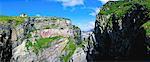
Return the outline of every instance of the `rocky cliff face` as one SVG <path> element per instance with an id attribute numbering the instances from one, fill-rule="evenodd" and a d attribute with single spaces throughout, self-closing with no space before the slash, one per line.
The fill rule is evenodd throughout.
<path id="1" fill-rule="evenodd" d="M 76 27 L 77 26 L 72 25 L 70 20 L 65 18 L 51 17 L 15 17 L 15 18 L 3 16 L 0 20 L 0 61 L 3 62 L 57 62 L 84 62 L 88 61 L 90 62 L 94 61 L 109 60 L 119 61 L 132 60 L 149 60 L 150 55 L 150 30 L 149 25 L 150 27 L 150 22 L 148 22 L 150 19 L 150 1 L 148 0 L 141 0 L 143 1 L 135 0 L 127 0 L 125 1 L 119 1 L 115 2 L 111 1 L 105 4 L 101 9 L 99 13 L 100 14 L 97 14 L 95 23 L 95 27 L 93 32 L 81 32 L 80 28 Z"/>
<path id="2" fill-rule="evenodd" d="M 0 34 L 0 61 L 5 62 L 11 61 L 10 60 L 12 56 L 12 40 L 11 42 L 12 36 L 11 38 L 12 34 L 12 32 L 11 23 L 12 25 L 11 21 L 9 21 L 7 26 L 5 27 L 1 26 L 0 31 L 1 29 Z"/>
<path id="3" fill-rule="evenodd" d="M 0 59 L 2 62 L 6 62 L 10 61 L 15 62 L 46 62 L 58 62 L 62 61 L 66 62 L 70 61 L 75 62 L 81 61 L 80 62 L 87 60 L 86 59 L 82 60 L 77 60 L 73 58 L 81 58 L 81 54 L 85 55 L 84 56 L 82 59 L 86 56 L 84 52 L 85 51 L 79 53 L 75 51 L 80 51 L 80 49 L 77 45 L 81 44 L 81 33 L 80 28 L 76 27 L 77 26 L 72 25 L 70 20 L 65 18 L 51 17 L 28 17 L 21 23 L 16 25 L 16 22 L 13 22 L 16 20 L 12 20 L 9 24 L 9 26 L 7 26 L 8 24 L 6 21 L 4 25 L 3 23 L 0 28 L 2 29 L 0 37 L 1 35 L 0 50 L 1 54 Z M 10 24 L 11 23 L 13 24 Z"/>
<path id="4" fill-rule="evenodd" d="M 147 56 L 147 50 L 146 48 L 150 46 L 150 45 L 146 43 L 149 43 L 147 39 L 146 32 L 146 31 L 142 25 L 148 21 L 149 20 L 150 20 L 149 14 L 150 14 L 149 10 L 148 4 L 146 4 L 147 0 L 143 1 L 132 0 L 130 1 L 121 1 L 115 2 L 111 1 L 105 4 L 98 15 L 97 16 L 95 23 L 94 35 L 96 40 L 93 41 L 93 47 L 88 48 L 93 50 L 88 50 L 87 61 L 92 61 L 109 60 L 140 60 L 149 59 Z M 91 46 L 90 43 L 89 46 Z M 89 53 L 90 52 L 92 53 Z"/>

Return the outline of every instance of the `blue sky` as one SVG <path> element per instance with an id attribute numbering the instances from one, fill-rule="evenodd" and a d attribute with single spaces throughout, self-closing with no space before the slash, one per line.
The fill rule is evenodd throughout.
<path id="1" fill-rule="evenodd" d="M 19 16 L 19 14 L 24 13 L 28 14 L 30 16 L 38 16 L 36 15 L 45 16 L 54 16 L 63 17 L 71 19 L 72 23 L 78 26 L 83 30 L 88 30 L 94 27 L 95 17 L 96 19 L 95 15 L 99 12 L 99 9 L 102 5 L 108 1 L 109 0 L 0 0 L 0 15 L 17 16 Z"/>

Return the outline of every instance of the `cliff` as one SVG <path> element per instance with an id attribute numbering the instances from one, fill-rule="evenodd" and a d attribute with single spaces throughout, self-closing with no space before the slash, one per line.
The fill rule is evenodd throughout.
<path id="1" fill-rule="evenodd" d="M 56 17 L 32 17 L 25 15 L 27 14 L 23 14 L 20 16 L 0 16 L 0 61 L 3 62 L 83 62 L 116 61 L 145 61 L 143 60 L 149 61 L 150 57 L 150 21 L 149 23 L 150 17 L 150 0 L 121 0 L 119 1 L 110 1 L 105 4 L 100 10 L 100 12 L 96 15 L 95 28 L 91 31 L 86 32 L 84 31 L 81 32 L 80 28 L 76 26 L 71 24 L 71 20 L 66 18 Z"/>
<path id="2" fill-rule="evenodd" d="M 149 35 L 149 29 L 148 27 L 150 22 L 148 22 L 150 19 L 150 9 L 149 5 L 150 1 L 148 0 L 131 0 L 127 1 L 110 1 L 103 6 L 100 10 L 99 14 L 97 14 L 95 24 L 94 32 L 93 32 L 94 34 L 95 35 L 90 37 L 94 37 L 95 40 L 89 42 L 93 42 L 93 45 L 89 44 L 88 46 L 91 48 L 88 48 L 87 57 L 88 58 L 87 61 L 115 61 L 138 60 L 148 60 L 149 58 L 149 49 L 146 48 L 149 47 L 150 47 L 148 35 Z M 91 46 L 93 47 L 90 47 Z M 90 50 L 91 49 L 93 50 Z"/>
<path id="3" fill-rule="evenodd" d="M 76 53 L 79 53 L 75 51 L 80 51 L 80 49 L 78 46 L 81 42 L 81 33 L 80 28 L 76 27 L 76 26 L 71 24 L 71 20 L 66 18 L 54 17 L 19 17 L 5 16 L 1 16 L 1 23 L 0 27 L 1 31 L 0 30 L 1 41 L 0 46 L 1 46 L 0 50 L 1 54 L 0 59 L 2 62 L 8 61 L 17 62 L 41 62 L 45 61 L 52 62 L 58 62 L 62 61 L 66 62 L 70 61 L 74 61 L 76 60 L 71 58 L 77 57 L 80 58 L 80 56 L 77 56 Z M 85 53 L 83 52 L 82 52 L 83 54 Z M 79 59 L 78 61 L 80 61 Z"/>

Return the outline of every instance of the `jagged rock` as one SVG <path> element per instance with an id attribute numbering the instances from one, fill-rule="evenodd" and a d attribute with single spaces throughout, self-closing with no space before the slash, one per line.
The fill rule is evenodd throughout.
<path id="1" fill-rule="evenodd" d="M 146 46 L 144 45 L 147 40 L 146 39 L 146 32 L 142 26 L 145 23 L 150 19 L 148 13 L 149 15 L 149 10 L 143 5 L 142 5 L 139 3 L 127 2 L 129 1 L 122 3 L 124 2 L 115 2 L 111 1 L 111 2 L 106 3 L 97 16 L 97 18 L 95 22 L 95 27 L 94 31 L 96 42 L 94 40 L 93 43 L 94 47 L 89 48 L 87 49 L 95 48 L 90 51 L 90 49 L 87 53 L 87 61 L 92 61 L 109 60 L 142 60 L 146 59 Z M 122 4 L 127 3 L 132 6 L 125 10 L 127 10 L 127 13 L 124 9 L 125 14 L 124 12 L 123 15 L 121 15 L 115 12 L 114 13 L 112 9 L 109 10 L 109 8 L 114 8 L 110 6 L 116 5 L 117 9 L 118 8 L 117 4 Z M 105 15 L 105 11 L 109 11 L 112 12 L 108 14 L 106 13 Z M 123 8 L 126 8 L 127 4 L 126 7 L 125 4 Z M 92 54 L 88 53 L 91 52 L 92 52 Z"/>
<path id="2" fill-rule="evenodd" d="M 71 60 L 70 58 L 70 62 L 87 62 L 86 59 L 86 54 L 82 48 L 78 48 L 78 50 L 77 48 L 74 54 L 73 53 Z"/>
<path id="3" fill-rule="evenodd" d="M 30 51 L 27 51 L 27 49 L 25 45 L 26 45 L 26 41 L 23 41 L 21 45 L 18 46 L 12 50 L 13 54 L 12 61 L 14 62 L 18 62 L 16 61 L 21 62 L 19 61 L 26 62 L 31 62 L 39 60 L 37 59 L 37 55 L 34 53 Z"/>
<path id="4" fill-rule="evenodd" d="M 11 28 L 7 28 L 8 23 L 3 24 L 5 25 L 0 25 L 0 30 L 2 27 L 6 28 L 2 31 L 0 31 L 1 32 L 5 31 L 6 35 L 5 37 L 2 33 L 2 35 L 0 35 L 1 38 L 0 47 L 1 45 L 0 50 L 1 48 L 0 52 L 3 52 L 5 48 L 6 50 L 11 52 L 12 50 L 12 54 L 5 53 L 1 53 L 3 56 L 0 56 L 1 57 L 1 61 L 6 61 L 10 61 L 10 58 L 12 62 L 46 62 L 59 62 L 64 61 L 59 58 L 63 55 L 65 56 L 70 55 L 67 60 L 67 61 L 71 59 L 69 58 L 72 57 L 73 53 L 71 56 L 70 53 L 70 50 L 69 50 L 65 48 L 69 48 L 70 44 L 67 43 L 73 42 L 73 47 L 77 48 L 75 44 L 80 44 L 81 42 L 81 32 L 80 28 L 76 27 L 77 26 L 72 25 L 70 20 L 65 18 L 51 17 L 26 17 L 24 21 L 20 24 L 18 25 L 14 25 L 17 23 L 13 21 L 14 22 L 9 22 L 12 23 L 9 27 Z M 43 44 L 44 46 L 44 48 L 42 45 L 42 47 L 38 45 L 34 46 L 32 46 L 38 43 L 39 39 L 44 39 L 43 42 L 47 42 L 49 43 Z M 10 44 L 8 43 L 3 43 L 3 41 L 6 41 L 11 42 L 13 43 L 9 45 L 12 47 L 5 47 L 5 44 Z M 57 38 L 57 36 L 61 38 L 56 39 L 55 38 L 55 37 Z M 50 37 L 54 37 L 55 40 L 53 40 L 54 39 Z M 71 52 L 72 53 L 75 51 L 73 50 Z M 7 57 L 9 58 L 6 60 L 5 59 Z M 49 40 L 49 42 L 47 40 L 48 38 Z M 46 44 L 48 46 L 45 46 Z M 6 37 L 7 39 L 4 38 Z M 72 40 L 69 39 L 71 38 Z M 36 49 L 39 48 L 38 50 Z M 31 45 L 28 45 L 29 44 Z"/>
<path id="5" fill-rule="evenodd" d="M 12 56 L 13 62 L 19 61 L 18 62 L 22 61 L 23 62 L 44 62 L 42 61 L 46 62 L 44 61 L 51 62 L 60 62 L 59 56 L 61 56 L 62 52 L 65 47 L 66 43 L 67 45 L 68 39 L 61 39 L 56 41 L 56 42 L 60 42 L 61 41 L 61 43 L 57 44 L 59 43 L 52 43 L 55 44 L 51 47 L 49 47 L 45 49 L 37 54 L 36 54 L 30 50 L 27 50 L 26 46 L 24 45 L 26 45 L 26 41 L 23 41 L 23 43 L 15 48 L 14 50 L 13 48 L 13 58 Z"/>
<path id="6" fill-rule="evenodd" d="M 12 56 L 12 40 L 11 42 L 12 36 L 12 32 L 11 23 L 12 25 L 11 21 L 12 20 L 10 20 L 7 26 L 1 26 L 0 28 L 2 31 L 0 33 L 0 61 L 5 62 L 9 62 Z"/>

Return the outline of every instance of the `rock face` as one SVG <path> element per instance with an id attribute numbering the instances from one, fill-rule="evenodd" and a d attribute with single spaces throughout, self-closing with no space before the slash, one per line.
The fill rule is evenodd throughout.
<path id="1" fill-rule="evenodd" d="M 8 61 L 15 62 L 56 62 L 67 61 L 65 62 L 71 61 L 71 58 L 75 56 L 74 55 L 76 56 L 76 52 L 77 44 L 80 44 L 81 42 L 81 33 L 80 28 L 76 27 L 77 26 L 72 25 L 70 20 L 65 18 L 51 17 L 29 17 L 25 19 L 25 20 L 22 24 L 16 25 L 15 26 L 15 22 L 11 21 L 8 23 L 2 24 L 0 27 L 0 29 L 3 29 L 0 32 L 0 61 L 5 62 L 10 62 Z M 80 62 L 83 61 L 82 59 Z M 83 50 L 82 53 L 84 53 Z M 77 60 L 76 62 L 78 62 Z M 74 62 L 74 59 L 73 60 Z"/>
<path id="2" fill-rule="evenodd" d="M 97 18 L 95 22 L 95 27 L 94 31 L 95 39 L 96 39 L 93 44 L 94 47 L 88 48 L 93 50 L 89 53 L 87 55 L 87 61 L 92 61 L 109 60 L 142 60 L 146 59 L 146 47 L 145 42 L 147 41 L 146 38 L 146 30 L 141 26 L 145 23 L 149 20 L 150 20 L 150 18 L 148 14 L 150 13 L 147 7 L 144 6 L 139 3 L 135 3 L 128 1 L 124 2 L 109 2 L 104 5 L 104 6 L 100 11 L 100 12 L 97 16 Z M 113 12 L 112 6 L 114 9 L 116 4 L 116 9 L 122 9 L 126 8 L 127 12 L 125 10 L 124 12 L 126 13 L 115 13 L 120 10 L 116 10 L 116 12 Z M 106 11 L 110 11 L 110 13 L 108 14 L 103 13 Z M 117 6 L 117 4 L 120 4 L 120 6 Z M 129 8 L 127 9 L 126 7 L 128 6 Z M 121 14 L 123 15 L 120 15 Z M 90 44 L 89 45 L 90 47 Z"/>
<path id="3" fill-rule="evenodd" d="M 1 30 L 0 33 L 0 61 L 5 62 L 11 61 L 10 60 L 12 56 L 12 40 L 11 42 L 12 36 L 11 38 L 12 34 L 12 32 L 11 23 L 12 25 L 11 21 L 12 20 L 10 20 L 7 26 L 3 27 L 5 26 L 1 26 L 0 29 Z"/>
<path id="4" fill-rule="evenodd" d="M 150 50 L 150 39 L 147 35 L 147 30 L 144 29 L 143 24 L 147 23 L 148 20 L 150 20 L 150 9 L 149 5 L 150 1 L 146 0 L 141 1 L 135 0 L 127 0 L 129 1 L 113 2 L 113 1 L 106 3 L 97 16 L 96 15 L 95 27 L 93 32 L 82 32 L 82 35 L 80 28 L 76 27 L 77 26 L 72 25 L 70 20 L 65 18 L 51 17 L 24 17 L 22 18 L 26 20 L 19 24 L 18 25 L 18 21 L 14 22 L 14 21 L 18 19 L 15 19 L 6 23 L 0 22 L 0 62 L 92 62 L 104 60 L 112 60 L 116 61 L 129 60 L 145 60 L 143 59 L 149 60 L 150 55 L 148 55 Z"/>
<path id="5" fill-rule="evenodd" d="M 86 58 L 86 54 L 82 48 L 78 48 L 78 50 L 77 48 L 70 61 L 71 62 L 87 62 Z"/>

